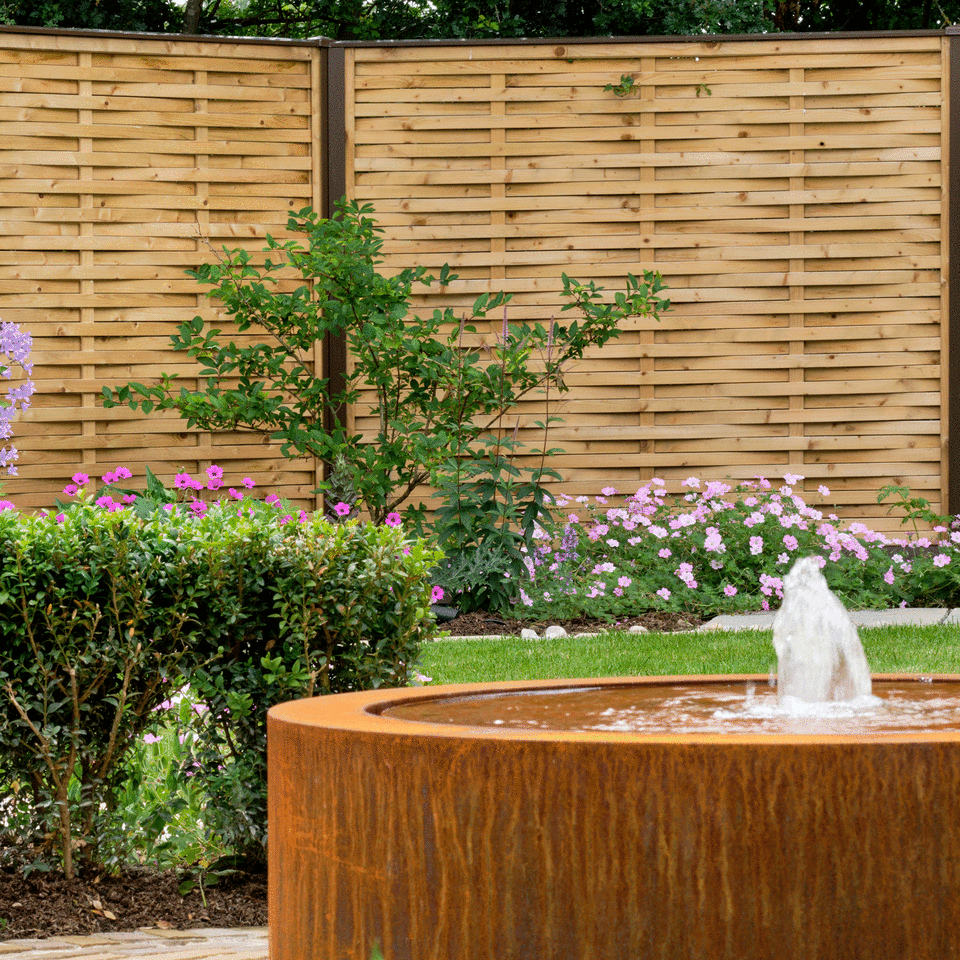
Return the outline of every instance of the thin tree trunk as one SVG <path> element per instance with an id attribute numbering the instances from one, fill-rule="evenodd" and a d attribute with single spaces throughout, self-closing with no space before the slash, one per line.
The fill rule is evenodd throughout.
<path id="1" fill-rule="evenodd" d="M 186 0 L 184 11 L 184 15 L 182 33 L 187 34 L 197 34 L 202 5 L 202 0 Z"/>

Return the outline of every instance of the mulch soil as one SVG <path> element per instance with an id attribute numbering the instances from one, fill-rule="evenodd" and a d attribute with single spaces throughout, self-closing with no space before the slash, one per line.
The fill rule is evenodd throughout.
<path id="1" fill-rule="evenodd" d="M 265 925 L 267 921 L 267 874 L 239 873 L 205 889 L 202 897 L 198 888 L 183 896 L 177 891 L 182 878 L 173 871 L 158 872 L 146 869 L 130 869 L 116 875 L 78 877 L 71 881 L 58 874 L 33 872 L 26 879 L 18 870 L 0 870 L 0 940 L 41 938 L 137 930 L 143 928 L 180 929 L 207 927 L 227 928 Z"/>
<path id="2" fill-rule="evenodd" d="M 188 874 L 139 868 L 126 869 L 115 875 L 90 875 L 68 881 L 60 874 L 33 872 L 26 876 L 11 866 L 0 868 L 0 940 L 94 934 L 152 928 L 177 929 L 258 926 L 267 924 L 267 880 L 265 872 L 238 872 L 201 891 L 197 888 L 182 896 L 177 889 Z M 615 624 L 585 617 L 559 622 L 571 636 L 616 627 L 642 626 L 652 631 L 692 630 L 704 621 L 687 614 L 651 613 L 619 620 Z M 459 616 L 440 627 L 452 636 L 491 635 L 519 635 L 523 628 L 532 628 L 539 634 L 558 621 L 519 621 L 478 612 Z M 0 863 L 5 861 L 0 848 Z"/>
<path id="3" fill-rule="evenodd" d="M 448 632 L 452 636 L 493 635 L 519 636 L 523 629 L 530 628 L 542 636 L 545 628 L 558 623 L 571 635 L 599 632 L 613 628 L 627 629 L 633 626 L 641 626 L 651 631 L 674 632 L 695 629 L 705 621 L 691 614 L 682 613 L 653 612 L 633 617 L 622 617 L 613 622 L 587 617 L 580 617 L 564 621 L 548 620 L 541 621 L 508 619 L 481 612 L 460 615 L 448 622 L 440 624 L 440 632 Z"/>

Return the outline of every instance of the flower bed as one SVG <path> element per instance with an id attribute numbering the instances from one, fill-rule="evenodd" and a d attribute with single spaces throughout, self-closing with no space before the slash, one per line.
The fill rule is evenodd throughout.
<path id="1" fill-rule="evenodd" d="M 852 608 L 960 605 L 960 519 L 936 521 L 930 534 L 891 538 L 856 521 L 843 525 L 836 515 L 808 504 L 797 489 L 804 477 L 788 474 L 779 489 L 763 477 L 736 485 L 693 477 L 685 481 L 686 494 L 670 497 L 662 480 L 655 478 L 632 495 L 621 499 L 615 489 L 606 487 L 598 497 L 556 498 L 559 522 L 552 534 L 541 528 L 535 548 L 526 555 L 530 581 L 519 586 L 519 607 L 525 616 L 563 618 L 579 614 L 615 618 L 653 609 L 691 612 L 702 616 L 775 607 L 781 598 L 782 576 L 800 556 L 814 555 L 833 589 Z M 893 487 L 881 492 L 880 499 L 898 493 L 909 520 L 931 519 L 922 500 L 907 501 L 908 491 Z M 829 490 L 821 485 L 819 495 L 829 497 Z"/>

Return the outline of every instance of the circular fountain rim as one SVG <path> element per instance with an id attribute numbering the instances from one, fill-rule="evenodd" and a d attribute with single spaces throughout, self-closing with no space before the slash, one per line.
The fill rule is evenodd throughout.
<path id="1" fill-rule="evenodd" d="M 496 727 L 441 724 L 398 717 L 385 712 L 390 708 L 426 700 L 439 700 L 518 693 L 529 691 L 578 690 L 605 687 L 684 685 L 698 687 L 769 682 L 769 674 L 741 674 L 733 675 L 685 675 L 529 680 L 378 689 L 284 702 L 268 711 L 273 718 L 307 727 L 322 727 L 376 735 L 406 736 L 472 740 L 608 742 L 646 744 L 849 744 L 954 742 L 960 740 L 960 732 L 954 730 L 865 733 L 856 734 L 718 733 L 641 733 L 637 732 L 528 730 Z M 960 674 L 897 673 L 872 675 L 873 681 L 895 683 L 955 683 L 960 689 Z"/>

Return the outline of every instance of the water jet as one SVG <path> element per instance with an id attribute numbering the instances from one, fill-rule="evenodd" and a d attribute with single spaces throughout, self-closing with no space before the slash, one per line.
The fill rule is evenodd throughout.
<path id="1" fill-rule="evenodd" d="M 778 703 L 765 675 L 522 682 L 368 691 L 281 704 L 269 714 L 270 939 L 272 960 L 368 960 L 375 944 L 388 960 L 777 960 L 942 960 L 960 955 L 960 718 L 960 677 L 874 676 L 872 696 L 881 702 L 924 697 L 938 706 L 917 708 L 912 720 L 874 727 L 844 727 L 844 719 L 792 715 L 787 729 L 747 723 L 731 730 L 689 728 L 675 718 L 644 729 L 592 727 L 588 714 L 635 710 L 688 696 L 720 698 L 708 715 L 736 712 L 749 687 Z"/>

